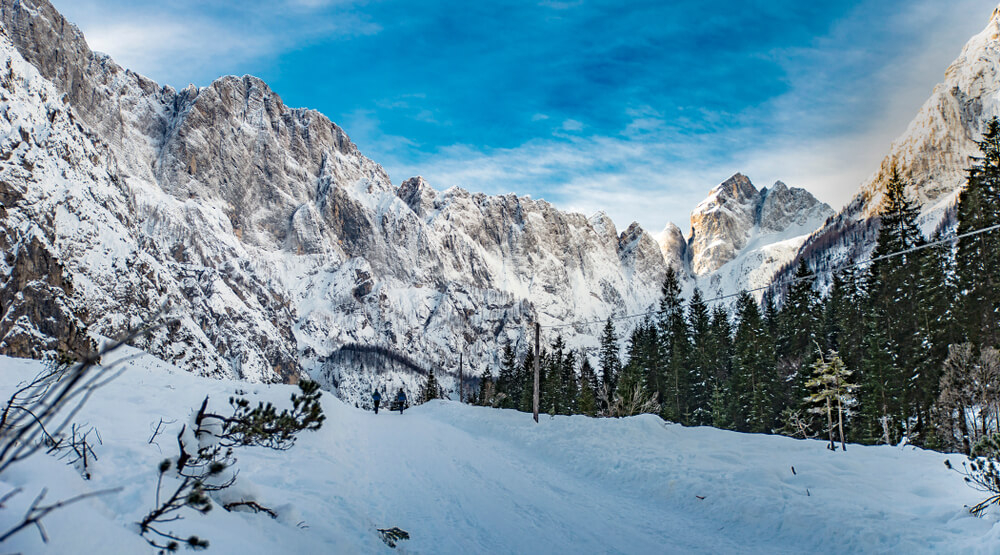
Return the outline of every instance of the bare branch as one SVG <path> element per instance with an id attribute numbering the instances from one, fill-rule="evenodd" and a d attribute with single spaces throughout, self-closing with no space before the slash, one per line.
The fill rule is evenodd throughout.
<path id="1" fill-rule="evenodd" d="M 43 488 L 39 494 L 32 503 L 21 522 L 7 532 L 0 536 L 0 543 L 4 542 L 10 537 L 27 527 L 33 525 L 37 527 L 43 541 L 47 543 L 47 537 L 41 524 L 41 520 L 50 513 L 56 510 L 83 500 L 88 498 L 120 492 L 122 488 L 115 488 L 102 490 L 81 494 L 68 499 L 59 501 L 50 505 L 42 505 L 41 503 L 47 493 L 47 489 Z"/>

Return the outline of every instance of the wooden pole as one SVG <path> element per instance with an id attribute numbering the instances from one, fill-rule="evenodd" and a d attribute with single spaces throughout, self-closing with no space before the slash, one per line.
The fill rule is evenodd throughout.
<path id="1" fill-rule="evenodd" d="M 462 403 L 463 401 L 464 388 L 463 371 L 463 354 L 460 350 L 459 376 L 459 402 Z"/>
<path id="2" fill-rule="evenodd" d="M 539 421 L 539 409 L 540 353 L 540 325 L 537 321 L 535 324 L 535 346 L 534 369 L 533 407 L 533 416 L 536 423 Z"/>

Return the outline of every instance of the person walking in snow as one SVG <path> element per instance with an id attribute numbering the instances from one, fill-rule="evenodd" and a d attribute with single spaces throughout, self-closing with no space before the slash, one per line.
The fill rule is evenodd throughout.
<path id="1" fill-rule="evenodd" d="M 374 404 L 374 411 L 377 416 L 379 408 L 381 398 L 381 394 L 377 389 L 372 392 L 372 397 Z"/>
<path id="2" fill-rule="evenodd" d="M 407 398 L 405 393 L 401 387 L 397 392 L 396 400 L 398 404 L 400 414 L 403 414 L 403 411 L 406 406 Z"/>

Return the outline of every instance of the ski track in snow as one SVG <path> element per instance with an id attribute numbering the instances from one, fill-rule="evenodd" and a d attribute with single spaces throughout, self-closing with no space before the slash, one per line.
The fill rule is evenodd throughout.
<path id="1" fill-rule="evenodd" d="M 397 546 L 398 553 L 771 553 L 943 552 L 996 553 L 1000 532 L 996 511 L 979 520 L 964 510 L 980 497 L 942 464 L 947 455 L 911 448 L 849 446 L 847 453 L 828 451 L 823 441 L 737 433 L 707 428 L 686 428 L 649 416 L 621 419 L 542 416 L 536 425 L 529 414 L 436 401 L 399 412 L 359 410 L 325 394 L 323 407 L 328 418 L 321 431 L 303 434 L 291 451 L 237 450 L 239 477 L 231 493 L 247 495 L 280 512 L 277 521 L 262 514 L 229 513 L 218 506 L 204 517 L 186 509 L 183 520 L 168 526 L 182 536 L 196 534 L 211 541 L 210 553 L 392 553 L 377 537 L 376 528 L 401 527 L 413 537 Z M 294 388 L 205 379 L 188 374 L 147 355 L 122 362 L 126 373 L 97 393 L 75 421 L 98 427 L 102 439 L 90 483 L 82 480 L 74 469 L 44 453 L 12 468 L 0 483 L 0 494 L 19 486 L 26 490 L 0 512 L 0 528 L 8 530 L 42 487 L 50 487 L 49 501 L 105 487 L 122 487 L 123 491 L 59 510 L 44 521 L 52 542 L 44 546 L 33 529 L 25 530 L 10 540 L 3 550 L 30 553 L 152 553 L 136 532 L 135 522 L 152 507 L 158 461 L 176 454 L 176 433 L 207 394 L 213 407 L 222 412 L 229 396 L 240 390 L 253 402 L 266 399 L 283 408 Z M 15 385 L 43 368 L 39 362 L 0 357 L 0 394 L 7 398 Z M 147 442 L 160 417 L 170 423 L 153 446 Z M 106 356 L 106 364 L 130 352 Z"/>

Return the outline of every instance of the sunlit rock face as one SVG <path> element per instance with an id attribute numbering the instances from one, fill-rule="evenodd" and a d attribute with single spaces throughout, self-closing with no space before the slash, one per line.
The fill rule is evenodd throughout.
<path id="1" fill-rule="evenodd" d="M 755 240 L 766 238 L 768 242 L 782 241 L 789 232 L 808 232 L 817 227 L 833 212 L 829 206 L 819 201 L 804 189 L 788 187 L 779 180 L 770 190 L 766 188 L 758 191 L 747 177 L 738 173 L 714 188 L 708 197 L 696 207 L 691 216 L 692 233 L 688 245 L 692 273 L 699 277 L 718 270 Z"/>

